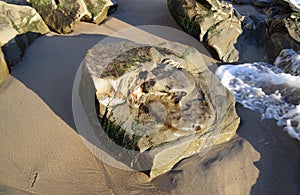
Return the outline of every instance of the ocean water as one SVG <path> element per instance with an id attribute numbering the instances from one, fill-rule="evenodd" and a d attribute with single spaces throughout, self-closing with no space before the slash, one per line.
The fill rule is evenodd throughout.
<path id="1" fill-rule="evenodd" d="M 300 141 L 300 71 L 300 55 L 291 49 L 287 49 L 282 51 L 275 61 L 274 65 L 261 62 L 248 63 L 237 65 L 221 65 L 216 71 L 216 76 L 220 79 L 221 83 L 231 91 L 235 97 L 237 102 L 241 103 L 246 108 L 260 112 L 263 119 L 273 119 L 277 120 L 277 124 L 284 127 L 283 129 L 292 137 Z"/>

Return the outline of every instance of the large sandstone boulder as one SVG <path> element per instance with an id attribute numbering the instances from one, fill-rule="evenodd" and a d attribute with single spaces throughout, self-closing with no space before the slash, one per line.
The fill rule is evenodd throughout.
<path id="1" fill-rule="evenodd" d="M 0 46 L 2 49 L 0 52 L 0 83 L 7 77 L 8 73 L 7 61 L 12 62 L 8 65 L 13 65 L 19 62 L 22 56 L 26 46 L 34 39 L 40 35 L 50 32 L 48 28 L 42 19 L 36 11 L 32 8 L 28 6 L 24 6 L 8 4 L 0 0 Z M 12 51 L 14 53 L 6 52 L 8 51 Z"/>
<path id="2" fill-rule="evenodd" d="M 35 8 L 42 17 L 48 26 L 53 30 L 59 33 L 67 33 L 71 32 L 74 26 L 78 21 L 82 20 L 86 20 L 98 24 L 102 22 L 107 16 L 110 8 L 116 8 L 116 3 L 111 0 L 56 0 L 58 1 L 50 0 L 30 0 L 31 5 Z"/>
<path id="3" fill-rule="evenodd" d="M 196 153 L 203 153 L 210 149 L 213 145 L 228 141 L 234 136 L 240 120 L 235 111 L 235 99 L 228 90 L 223 87 L 213 73 L 209 71 L 202 58 L 201 54 L 194 48 L 177 43 L 166 42 L 156 46 L 142 45 L 130 42 L 117 42 L 119 43 L 99 44 L 88 51 L 83 62 L 79 93 L 87 114 L 92 114 L 91 110 L 96 108 L 99 118 L 98 124 L 102 124 L 100 129 L 95 125 L 95 135 L 100 135 L 101 142 L 105 144 L 106 151 L 116 159 L 123 162 L 135 170 L 148 171 L 151 178 L 158 176 L 170 170 L 179 161 Z"/>

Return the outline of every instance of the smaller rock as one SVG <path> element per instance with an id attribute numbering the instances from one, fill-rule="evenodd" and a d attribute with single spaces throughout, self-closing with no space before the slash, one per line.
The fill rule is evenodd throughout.
<path id="1" fill-rule="evenodd" d="M 294 49 L 295 50 L 299 50 L 300 48 L 300 44 L 294 39 L 292 34 L 288 33 L 290 32 L 296 32 L 296 27 L 295 29 L 294 27 L 295 31 L 293 31 L 293 28 L 288 29 L 287 26 L 289 22 L 286 18 L 286 15 L 278 15 L 278 16 L 270 18 L 267 21 L 267 29 L 266 29 L 268 33 L 266 38 L 264 39 L 265 41 L 263 44 L 265 50 L 270 60 L 270 61 L 274 61 L 275 59 L 283 49 L 290 48 Z M 297 38 L 296 35 L 294 37 Z M 292 22 L 291 25 L 292 27 Z"/>
<path id="2" fill-rule="evenodd" d="M 300 54 L 299 54 L 292 49 L 285 49 L 281 51 L 279 55 L 276 59 L 274 63 L 274 65 L 284 70 L 285 72 L 295 76 L 300 76 Z"/>
<path id="3" fill-rule="evenodd" d="M 209 45 L 215 49 L 218 54 L 220 59 L 224 62 L 233 62 L 238 61 L 239 57 L 239 53 L 236 49 L 234 45 L 236 43 L 239 36 L 242 32 L 239 21 L 233 22 L 235 21 L 226 20 L 222 20 L 224 21 L 219 22 L 214 28 L 208 31 L 207 39 L 208 41 L 208 45 Z M 226 36 L 226 39 L 222 38 Z"/>
<path id="4" fill-rule="evenodd" d="M 286 27 L 288 31 L 290 36 L 295 40 L 300 43 L 300 22 L 299 24 L 300 18 L 300 13 L 292 13 L 291 15 L 284 20 L 285 26 Z"/>
<path id="5" fill-rule="evenodd" d="M 10 4 L 0 1 L 0 30 L 1 34 L 0 39 L 0 46 L 2 46 L 12 39 L 17 35 L 29 32 L 44 34 L 49 32 L 49 29 L 44 22 L 38 13 L 32 8 L 28 6 L 22 6 Z"/>
<path id="6" fill-rule="evenodd" d="M 110 7 L 114 6 L 117 4 L 113 1 L 109 0 L 91 0 L 89 1 L 85 1 L 86 5 L 86 6 L 88 10 L 91 14 L 92 18 L 91 17 L 91 22 L 98 24 L 99 24 L 107 17 Z"/>
<path id="7" fill-rule="evenodd" d="M 31 0 L 30 2 L 32 6 L 33 7 L 34 7 L 41 16 L 50 29 L 59 33 L 68 33 L 72 31 L 75 21 L 76 14 L 79 9 L 79 7 L 76 8 L 76 12 L 75 14 L 75 9 L 72 16 L 67 15 L 66 11 L 64 11 L 62 6 L 57 6 L 55 1 L 53 0 L 46 1 L 42 0 Z"/>
<path id="8" fill-rule="evenodd" d="M 10 4 L 0 1 L 0 45 L 1 49 L 0 58 L 0 84 L 7 77 L 9 68 L 7 65 L 11 66 L 17 64 L 21 59 L 24 51 L 27 46 L 36 38 L 42 34 L 48 33 L 50 31 L 49 29 L 40 16 L 33 7 Z"/>
<path id="9" fill-rule="evenodd" d="M 231 4 L 225 1 L 211 0 L 200 1 L 188 0 L 168 0 L 168 6 L 170 11 L 172 15 L 180 26 L 186 31 L 194 36 L 198 36 L 200 41 L 205 43 L 208 49 L 209 49 L 218 56 L 215 56 L 224 62 L 236 62 L 239 58 L 239 53 L 236 49 L 234 45 L 236 43 L 239 36 L 242 32 L 241 26 L 244 18 L 237 10 L 233 8 Z"/>
<path id="10" fill-rule="evenodd" d="M 59 33 L 68 33 L 72 31 L 75 24 L 81 20 L 89 21 L 97 24 L 101 23 L 107 16 L 109 12 L 110 8 L 115 8 L 117 4 L 113 1 L 109 0 L 91 0 L 87 1 L 83 0 L 56 0 L 58 1 L 50 0 L 30 0 L 31 5 L 35 8 L 42 17 L 48 26 L 53 30 Z"/>

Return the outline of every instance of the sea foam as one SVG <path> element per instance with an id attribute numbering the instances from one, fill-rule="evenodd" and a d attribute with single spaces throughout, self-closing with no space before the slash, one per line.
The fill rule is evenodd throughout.
<path id="1" fill-rule="evenodd" d="M 248 63 L 237 65 L 223 65 L 218 68 L 216 72 L 217 77 L 221 80 L 221 83 L 225 86 L 234 94 L 236 101 L 240 103 L 245 107 L 249 109 L 259 111 L 262 115 L 262 119 L 268 118 L 277 120 L 277 125 L 284 126 L 284 130 L 288 132 L 290 136 L 300 141 L 300 76 L 294 73 L 299 72 L 299 63 L 300 54 L 298 54 L 292 50 L 283 50 L 275 61 L 276 66 L 262 62 Z"/>

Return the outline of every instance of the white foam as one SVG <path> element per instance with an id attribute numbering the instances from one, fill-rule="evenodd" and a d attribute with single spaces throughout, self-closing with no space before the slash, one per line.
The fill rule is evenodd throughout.
<path id="1" fill-rule="evenodd" d="M 217 77 L 222 81 L 220 82 L 231 91 L 236 98 L 236 101 L 240 103 L 245 107 L 252 110 L 256 110 L 261 113 L 263 118 L 276 119 L 278 125 L 285 126 L 284 130 L 288 132 L 290 136 L 300 141 L 300 103 L 298 106 L 292 102 L 288 102 L 287 99 L 298 100 L 298 104 L 300 102 L 300 98 L 298 93 L 300 90 L 300 77 L 285 73 L 283 70 L 278 67 L 268 64 L 260 62 L 249 63 L 238 65 L 223 65 L 218 68 L 216 72 Z M 290 97 L 294 95 L 296 97 Z"/>

